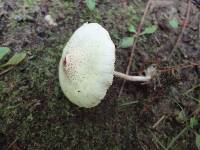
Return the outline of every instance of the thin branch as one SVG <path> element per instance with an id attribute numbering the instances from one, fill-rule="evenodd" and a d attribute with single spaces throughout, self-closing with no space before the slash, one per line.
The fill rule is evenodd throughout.
<path id="1" fill-rule="evenodd" d="M 188 64 L 182 64 L 170 67 L 159 68 L 158 70 L 162 73 L 162 72 L 166 72 L 173 71 L 178 69 L 182 69 L 189 68 L 196 66 L 200 66 L 200 64 L 195 63 L 192 63 Z"/>
<path id="2" fill-rule="evenodd" d="M 200 105 L 199 105 L 192 114 L 193 115 L 198 115 L 199 112 L 200 114 Z"/>
<path id="3" fill-rule="evenodd" d="M 16 138 L 8 147 L 6 150 L 7 150 L 11 149 L 13 145 L 17 142 L 18 138 Z"/>
<path id="4" fill-rule="evenodd" d="M 162 121 L 163 120 L 164 120 L 166 116 L 164 114 L 152 127 L 154 130 Z"/>
<path id="5" fill-rule="evenodd" d="M 169 150 L 180 137 L 185 133 L 188 129 L 186 126 L 177 136 L 173 138 L 169 145 L 167 146 L 167 150 Z"/>
<path id="6" fill-rule="evenodd" d="M 195 89 L 199 87 L 200 87 L 200 84 L 198 84 L 194 86 L 190 89 L 184 93 L 183 94 L 183 95 L 187 95 Z"/>
<path id="7" fill-rule="evenodd" d="M 153 0 L 149 0 L 146 6 L 143 16 L 137 29 L 137 31 L 135 35 L 133 35 L 134 39 L 134 42 L 132 47 L 131 54 L 129 58 L 129 62 L 126 70 L 126 74 L 128 75 L 130 71 L 131 66 L 133 61 L 134 54 L 136 47 L 136 46 L 140 32 L 141 32 L 141 29 L 144 23 L 145 18 L 150 7 L 150 5 Z M 123 91 L 126 81 L 127 80 L 124 80 L 120 89 L 120 91 L 118 97 L 120 97 Z"/>
<path id="8" fill-rule="evenodd" d="M 167 150 L 167 149 L 160 141 L 152 131 L 150 129 L 150 131 L 153 136 L 153 137 L 160 146 L 161 148 L 162 146 L 163 150 Z"/>
<path id="9" fill-rule="evenodd" d="M 180 43 L 184 32 L 188 24 L 189 20 L 190 13 L 191 9 L 191 0 L 188 0 L 188 4 L 186 18 L 182 27 L 181 32 L 178 37 L 176 42 L 172 50 L 170 56 L 169 54 L 168 60 L 170 60 L 174 53 L 177 48 L 178 48 L 179 44 Z"/>
<path id="10" fill-rule="evenodd" d="M 11 67 L 10 67 L 7 69 L 1 72 L 0 71 L 0 76 L 5 74 L 14 68 L 12 65 Z"/>

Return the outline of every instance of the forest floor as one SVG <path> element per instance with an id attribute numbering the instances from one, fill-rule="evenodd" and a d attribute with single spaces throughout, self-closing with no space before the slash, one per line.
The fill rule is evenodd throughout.
<path id="1" fill-rule="evenodd" d="M 13 51 L 0 62 L 0 64 L 6 62 L 9 57 L 18 52 L 26 52 L 27 56 L 23 62 L 15 66 L 8 73 L 3 73 L 5 68 L 0 68 L 0 149 L 23 150 L 27 149 L 34 150 L 53 149 L 57 150 L 68 149 L 109 149 L 124 149 L 153 150 L 157 149 L 196 150 L 200 142 L 200 107 L 200 2 L 196 0 L 189 1 L 185 0 L 153 1 L 145 16 L 141 30 L 156 24 L 157 30 L 151 34 L 145 34 L 138 37 L 134 53 L 133 60 L 129 74 L 136 75 L 141 74 L 150 64 L 156 64 L 159 72 L 156 81 L 145 84 L 130 82 L 126 82 L 121 95 L 119 95 L 123 80 L 115 78 L 113 83 L 101 104 L 91 109 L 80 108 L 69 102 L 63 93 L 59 85 L 58 74 L 58 65 L 63 49 L 73 32 L 85 22 L 97 22 L 108 30 L 116 46 L 116 71 L 126 72 L 132 48 L 121 48 L 120 43 L 123 37 L 132 37 L 134 33 L 129 29 L 131 25 L 137 28 L 141 21 L 148 1 L 134 0 L 97 0 L 95 9 L 90 11 L 84 1 L 78 0 L 5 0 L 0 0 L 0 47 L 8 47 Z M 51 15 L 57 25 L 53 26 L 43 18 L 47 15 Z"/>

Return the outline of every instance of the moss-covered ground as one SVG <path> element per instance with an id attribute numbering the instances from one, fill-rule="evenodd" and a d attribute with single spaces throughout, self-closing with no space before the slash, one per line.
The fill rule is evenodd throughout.
<path id="1" fill-rule="evenodd" d="M 131 48 L 123 49 L 119 48 L 120 41 L 123 37 L 133 35 L 127 30 L 130 25 L 138 25 L 145 9 L 146 1 L 142 2 L 138 0 L 133 1 L 113 0 L 108 0 L 98 1 L 95 10 L 91 11 L 88 9 L 83 1 L 61 0 L 56 1 L 42 0 L 35 1 L 31 0 L 0 0 L 0 46 L 8 46 L 12 51 L 11 55 L 22 50 L 27 53 L 26 59 L 7 73 L 0 76 L 0 149 L 32 150 L 53 149 L 57 150 L 74 149 L 109 149 L 164 149 L 175 140 L 171 147 L 172 149 L 196 149 L 195 134 L 200 134 L 199 123 L 192 129 L 190 125 L 191 118 L 199 119 L 200 87 L 199 77 L 200 66 L 185 67 L 187 68 L 180 67 L 176 70 L 162 73 L 160 77 L 161 85 L 150 83 L 146 85 L 142 85 L 138 83 L 126 83 L 123 94 L 118 98 L 119 91 L 123 80 L 115 78 L 112 86 L 109 90 L 106 97 L 99 106 L 91 109 L 87 109 L 79 108 L 68 101 L 62 92 L 59 85 L 58 74 L 58 65 L 62 50 L 68 40 L 74 31 L 81 25 L 86 22 L 97 22 L 105 27 L 109 32 L 116 46 L 116 70 L 125 72 L 127 66 Z M 185 42 L 181 43 L 180 49 L 177 50 L 173 59 L 166 61 L 164 58 L 170 54 L 173 45 L 165 43 L 176 38 L 181 29 L 170 29 L 166 30 L 162 28 L 164 25 L 160 23 L 158 29 L 155 34 L 142 36 L 138 42 L 131 71 L 131 74 L 138 72 L 152 63 L 157 63 L 161 68 L 179 65 L 177 64 L 199 63 L 200 53 L 199 40 L 197 36 L 197 32 L 189 28 L 186 31 Z M 152 11 L 145 19 L 144 26 L 148 26 L 155 23 L 155 15 Z M 50 14 L 59 25 L 55 27 L 51 26 L 43 19 L 46 14 Z M 164 115 L 164 118 L 154 129 L 153 125 Z M 5 62 L 9 56 L 0 61 L 0 62 L 1 63 Z M 162 19 L 158 21 L 166 24 Z M 175 139 L 181 132 L 181 136 Z M 186 127 L 186 131 L 182 130 Z"/>

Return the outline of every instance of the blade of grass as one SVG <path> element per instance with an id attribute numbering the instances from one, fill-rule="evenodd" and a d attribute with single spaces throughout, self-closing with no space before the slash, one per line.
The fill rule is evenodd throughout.
<path id="1" fill-rule="evenodd" d="M 188 127 L 185 127 L 185 128 L 181 130 L 181 131 L 177 136 L 173 138 L 167 147 L 167 150 L 169 150 L 181 136 L 187 131 L 188 131 Z"/>
<path id="2" fill-rule="evenodd" d="M 128 106 L 134 104 L 138 103 L 140 101 L 130 101 L 132 102 L 127 102 L 120 105 L 120 107 Z"/>
<path id="3" fill-rule="evenodd" d="M 153 132 L 150 133 L 154 136 L 153 137 L 160 146 L 161 148 L 162 146 L 163 150 L 167 150 L 167 149 L 160 141 Z"/>
<path id="4" fill-rule="evenodd" d="M 199 87 L 200 87 L 200 84 L 198 84 L 194 86 L 183 94 L 184 95 L 186 95 L 193 91 L 195 89 Z"/>

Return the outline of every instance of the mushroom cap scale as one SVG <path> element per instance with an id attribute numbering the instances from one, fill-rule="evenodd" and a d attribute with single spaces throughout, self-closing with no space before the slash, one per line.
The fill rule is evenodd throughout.
<path id="1" fill-rule="evenodd" d="M 81 107 L 89 108 L 98 105 L 105 96 L 108 89 L 111 85 L 113 80 L 114 69 L 115 57 L 115 47 L 108 33 L 103 27 L 96 23 L 85 23 L 78 29 L 74 33 L 68 42 L 63 51 L 59 66 L 59 79 L 61 87 L 66 97 L 73 103 Z"/>

